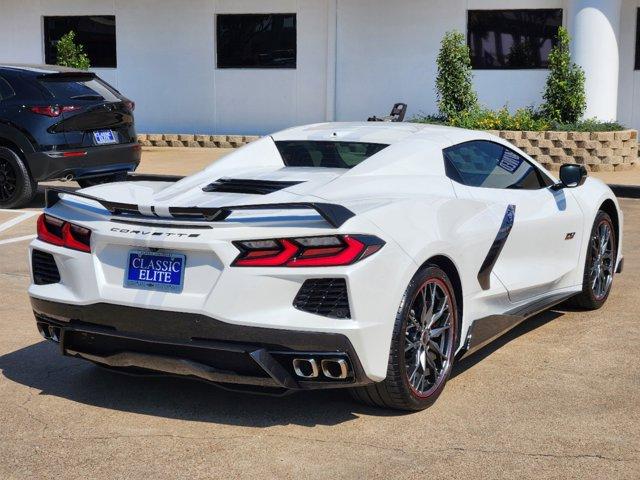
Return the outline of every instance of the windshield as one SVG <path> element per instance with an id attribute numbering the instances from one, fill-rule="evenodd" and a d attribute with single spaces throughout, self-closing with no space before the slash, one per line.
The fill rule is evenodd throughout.
<path id="1" fill-rule="evenodd" d="M 285 165 L 291 167 L 347 168 L 352 168 L 389 145 L 384 144 L 357 142 L 325 141 L 275 141 L 276 145 Z"/>
<path id="2" fill-rule="evenodd" d="M 120 101 L 114 90 L 107 84 L 99 79 L 95 78 L 87 81 L 76 81 L 72 80 L 66 81 L 59 80 L 53 81 L 41 81 L 41 83 L 54 98 L 64 100 L 96 100 L 101 101 L 116 102 Z"/>

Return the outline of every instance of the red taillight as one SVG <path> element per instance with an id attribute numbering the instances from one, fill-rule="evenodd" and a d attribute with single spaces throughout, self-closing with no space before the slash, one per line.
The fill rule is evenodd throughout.
<path id="1" fill-rule="evenodd" d="M 30 107 L 31 112 L 41 115 L 52 117 L 58 117 L 63 113 L 77 110 L 81 108 L 80 106 L 70 106 L 50 105 L 45 106 L 34 106 Z"/>
<path id="2" fill-rule="evenodd" d="M 37 235 L 39 240 L 56 245 L 61 246 L 64 244 L 62 229 L 63 231 L 64 222 L 56 218 L 43 214 L 38 218 L 37 225 Z"/>
<path id="3" fill-rule="evenodd" d="M 57 218 L 44 214 L 38 218 L 37 227 L 37 235 L 39 240 L 55 245 L 64 247 L 89 253 L 91 250 L 90 244 L 91 230 L 69 223 Z"/>
<path id="4" fill-rule="evenodd" d="M 276 266 L 299 267 L 336 266 L 352 264 L 378 251 L 385 244 L 382 240 L 374 236 L 360 235 L 344 235 L 337 236 L 289 238 L 255 241 L 242 241 L 234 242 L 241 252 L 233 263 L 234 266 L 248 266 L 261 267 Z"/>

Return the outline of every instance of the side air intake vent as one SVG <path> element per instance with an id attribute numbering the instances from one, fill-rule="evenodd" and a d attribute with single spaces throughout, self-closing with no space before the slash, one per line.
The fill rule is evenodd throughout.
<path id="1" fill-rule="evenodd" d="M 328 278 L 323 279 L 310 279 L 305 281 L 293 302 L 293 306 L 300 310 L 332 318 L 351 318 L 346 282 L 344 279 Z"/>
<path id="2" fill-rule="evenodd" d="M 205 192 L 221 192 L 232 193 L 255 194 L 264 195 L 272 193 L 304 182 L 296 181 L 278 181 L 260 180 L 240 179 L 222 178 L 206 186 L 202 190 Z"/>
<path id="3" fill-rule="evenodd" d="M 32 257 L 32 264 L 34 279 L 34 283 L 37 285 L 43 285 L 52 284 L 60 282 L 60 275 L 55 261 L 52 255 L 38 250 L 33 250 Z"/>

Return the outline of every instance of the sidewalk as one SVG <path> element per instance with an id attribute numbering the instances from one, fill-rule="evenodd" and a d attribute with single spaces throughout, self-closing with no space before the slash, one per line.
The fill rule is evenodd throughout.
<path id="1" fill-rule="evenodd" d="M 169 174 L 178 175 L 188 175 L 201 170 L 216 160 L 233 151 L 233 148 L 206 148 L 152 147 L 142 147 L 142 162 L 137 172 L 142 173 Z M 609 184 L 622 185 L 631 185 L 640 186 L 640 169 L 619 172 L 590 172 L 589 175 L 602 180 Z"/>

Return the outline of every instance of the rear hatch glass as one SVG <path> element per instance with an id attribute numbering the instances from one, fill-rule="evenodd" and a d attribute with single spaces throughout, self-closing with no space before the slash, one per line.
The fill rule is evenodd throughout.
<path id="1" fill-rule="evenodd" d="M 389 145 L 384 144 L 361 142 L 327 141 L 275 141 L 276 145 L 285 165 L 291 167 L 347 168 L 352 168 Z"/>

